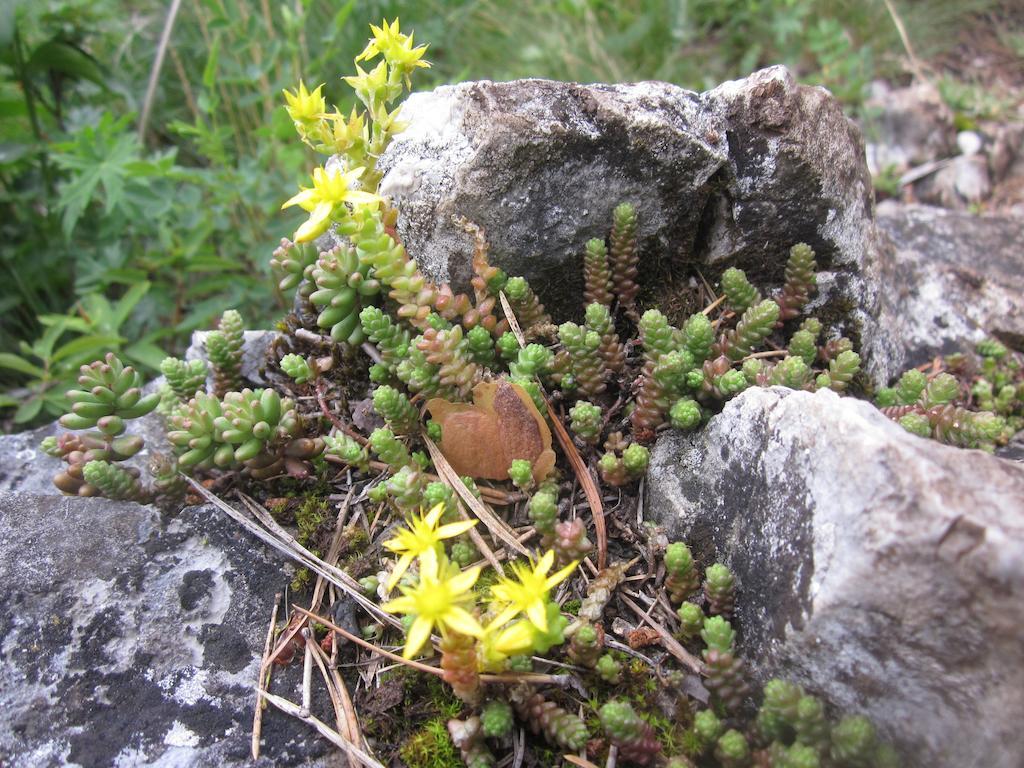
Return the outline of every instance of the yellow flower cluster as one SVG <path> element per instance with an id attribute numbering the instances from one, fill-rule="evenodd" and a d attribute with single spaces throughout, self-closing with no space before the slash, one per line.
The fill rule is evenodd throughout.
<path id="1" fill-rule="evenodd" d="M 443 635 L 450 631 L 476 638 L 480 641 L 482 663 L 486 666 L 498 665 L 509 656 L 529 652 L 534 646 L 538 636 L 549 632 L 549 591 L 567 578 L 576 566 L 575 562 L 549 575 L 554 563 L 554 553 L 549 551 L 536 562 L 511 564 L 512 577 L 500 577 L 490 591 L 487 614 L 492 618 L 484 624 L 474 615 L 475 597 L 471 591 L 481 573 L 479 565 L 463 571 L 445 557 L 442 541 L 467 531 L 477 521 L 466 521 L 438 526 L 444 505 L 437 505 L 425 515 L 414 517 L 383 547 L 400 556 L 387 583 L 390 590 L 399 580 L 415 560 L 418 564 L 418 582 L 412 586 L 400 586 L 401 596 L 382 605 L 383 610 L 414 616 L 402 654 L 407 658 L 415 656 L 429 640 L 430 633 L 435 629 Z"/>
<path id="2" fill-rule="evenodd" d="M 322 154 L 339 156 L 343 168 L 334 172 L 319 168 L 313 171 L 313 187 L 302 191 L 282 206 L 298 205 L 310 212 L 309 218 L 295 233 L 295 242 L 307 242 L 319 236 L 333 223 L 343 223 L 352 215 L 351 204 L 361 203 L 379 206 L 380 199 L 375 195 L 380 179 L 375 163 L 390 141 L 405 126 L 397 118 L 398 110 L 390 107 L 402 94 L 403 86 L 411 88 L 411 74 L 417 69 L 431 66 L 423 58 L 427 46 L 415 46 L 412 34 L 401 34 L 398 18 L 390 24 L 385 20 L 380 27 L 371 25 L 372 37 L 356 59 L 356 75 L 343 78 L 366 109 L 361 112 L 354 108 L 347 118 L 336 108 L 328 112 L 322 84 L 310 91 L 302 80 L 294 91 L 284 90 L 285 108 L 303 142 Z M 357 62 L 372 59 L 382 55 L 382 60 L 367 73 Z"/>

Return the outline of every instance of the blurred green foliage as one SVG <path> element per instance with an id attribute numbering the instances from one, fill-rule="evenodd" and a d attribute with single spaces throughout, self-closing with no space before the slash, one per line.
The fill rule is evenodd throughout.
<path id="1" fill-rule="evenodd" d="M 269 254 L 280 236 L 294 231 L 302 211 L 278 209 L 310 164 L 281 105 L 281 90 L 304 78 L 312 88 L 325 76 L 328 104 L 342 98 L 339 63 L 351 60 L 367 41 L 367 23 L 396 16 L 431 48 L 423 86 L 467 79 L 535 76 L 588 82 L 661 79 L 700 90 L 770 63 L 786 62 L 806 81 L 825 84 L 854 110 L 872 77 L 897 72 L 902 50 L 881 0 L 526 0 L 513 5 L 497 0 L 288 0 L 181 0 L 172 28 L 143 135 L 138 123 L 172 1 L 146 0 L 0 0 L 0 280 L 0 388 L 6 423 L 27 424 L 64 412 L 64 393 L 81 364 L 110 349 L 142 369 L 154 370 L 165 352 L 179 352 L 189 334 L 229 307 L 238 307 L 254 325 L 269 325 L 285 308 L 267 276 Z M 921 49 L 940 39 L 965 7 L 964 2 L 899 3 Z"/>

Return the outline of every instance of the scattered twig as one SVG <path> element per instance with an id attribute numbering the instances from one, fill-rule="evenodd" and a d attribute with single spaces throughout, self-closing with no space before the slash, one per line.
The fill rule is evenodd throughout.
<path id="1" fill-rule="evenodd" d="M 707 316 L 725 301 L 726 297 L 724 294 L 716 299 L 703 309 L 701 313 Z"/>
<path id="2" fill-rule="evenodd" d="M 894 6 L 891 0 L 883 0 L 892 21 L 896 28 L 901 41 L 909 60 L 911 69 L 915 77 L 920 81 L 929 85 L 934 89 L 934 86 L 925 74 L 924 69 L 914 50 L 902 20 Z"/>
<path id="3" fill-rule="evenodd" d="M 271 619 L 269 625 L 263 654 L 260 666 L 257 687 L 257 694 L 253 725 L 251 752 L 254 760 L 259 759 L 261 733 L 264 704 L 260 696 L 269 684 L 271 669 L 269 658 L 276 626 L 278 610 L 281 598 L 281 593 L 277 592 L 274 597 Z"/>
<path id="4" fill-rule="evenodd" d="M 169 46 L 172 32 L 181 4 L 181 0 L 172 0 L 167 13 L 148 81 L 138 127 L 138 136 L 140 143 L 145 143 L 146 130 L 166 52 Z"/>
<path id="5" fill-rule="evenodd" d="M 525 754 L 525 731 L 521 726 L 516 728 L 516 735 L 513 744 L 513 757 L 512 768 L 519 768 L 522 764 Z"/>
<path id="6" fill-rule="evenodd" d="M 444 673 L 442 669 L 408 659 L 379 647 L 359 637 L 340 627 L 326 618 L 293 604 L 293 609 L 330 629 L 352 642 L 380 655 L 421 671 L 441 677 Z"/>
<path id="7" fill-rule="evenodd" d="M 357 743 L 351 734 L 338 692 L 335 688 L 334 681 L 327 669 L 323 652 L 316 642 L 315 635 L 308 625 L 303 631 L 305 646 L 310 658 L 316 665 L 324 681 L 335 712 L 335 719 L 338 732 L 351 743 Z"/>
<path id="8" fill-rule="evenodd" d="M 578 479 L 591 510 L 597 539 L 598 570 L 602 570 L 606 567 L 608 540 L 602 500 L 600 491 L 562 422 L 560 416 L 554 409 L 549 400 L 546 399 L 550 420 L 560 443 Z"/>
<path id="9" fill-rule="evenodd" d="M 190 477 L 182 475 L 197 494 L 221 510 L 255 536 L 270 546 L 317 574 L 323 576 L 332 584 L 348 594 L 357 603 L 378 620 L 400 629 L 403 625 L 396 617 L 381 610 L 379 606 L 366 598 L 359 584 L 349 575 L 336 567 L 329 565 L 300 545 L 266 514 L 274 532 L 268 531 L 209 491 Z M 251 509 L 258 509 L 257 505 Z M 278 529 L 283 536 L 277 533 Z"/>
<path id="10" fill-rule="evenodd" d="M 789 351 L 786 349 L 782 349 L 778 350 L 767 350 L 751 354 L 741 359 L 744 361 L 754 359 L 758 359 L 776 357 L 783 357 L 788 355 Z"/>
<path id="11" fill-rule="evenodd" d="M 462 499 L 493 535 L 505 542 L 509 547 L 524 555 L 529 556 L 530 552 L 519 542 L 514 533 L 504 521 L 499 518 L 471 493 L 445 458 L 434 442 L 424 433 L 422 438 L 438 473 L 441 477 Z M 498 562 L 495 557 L 491 565 Z M 500 565 L 495 565 L 496 569 L 500 571 Z M 482 550 L 483 554 L 488 554 Z"/>
<path id="12" fill-rule="evenodd" d="M 304 713 L 299 706 L 284 698 L 262 690 L 258 692 L 261 697 L 280 710 L 301 720 L 312 726 L 326 738 L 351 756 L 362 761 L 367 768 L 386 768 L 381 763 L 358 747 L 348 742 L 336 731 L 311 714 Z"/>
<path id="13" fill-rule="evenodd" d="M 703 664 L 683 647 L 663 626 L 646 615 L 645 611 L 638 606 L 634 601 L 625 595 L 620 593 L 619 598 L 658 633 L 666 650 L 695 672 L 699 674 L 703 672 Z"/>
<path id="14" fill-rule="evenodd" d="M 578 766 L 581 768 L 601 768 L 601 767 L 586 759 L 572 754 L 563 754 L 562 756 L 565 761 L 573 765 Z"/>
<path id="15" fill-rule="evenodd" d="M 499 291 L 499 298 L 505 317 L 509 323 L 510 327 L 518 342 L 520 347 L 526 347 L 526 342 L 525 338 L 514 312 L 503 291 Z"/>
<path id="16" fill-rule="evenodd" d="M 303 677 L 302 682 L 302 708 L 307 713 L 311 712 L 312 700 L 312 681 L 313 653 L 310 645 L 307 641 L 304 645 Z M 300 634 L 308 640 L 305 634 L 305 630 L 301 630 Z"/>

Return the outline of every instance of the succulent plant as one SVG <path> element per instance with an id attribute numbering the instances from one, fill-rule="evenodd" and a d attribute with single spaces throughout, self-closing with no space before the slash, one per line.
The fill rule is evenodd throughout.
<path id="1" fill-rule="evenodd" d="M 869 719 L 863 716 L 845 716 L 832 728 L 830 757 L 836 764 L 845 768 L 867 768 L 874 765 L 874 758 L 877 747 L 877 738 L 875 728 Z"/>
<path id="2" fill-rule="evenodd" d="M 830 740 L 830 731 L 822 703 L 815 697 L 808 695 L 803 695 L 797 703 L 796 714 L 793 724 L 796 734 L 796 741 L 810 747 L 820 754 L 827 754 Z"/>
<path id="3" fill-rule="evenodd" d="M 604 240 L 595 238 L 588 241 L 585 246 L 584 257 L 584 289 L 583 293 L 585 304 L 596 302 L 609 308 L 613 301 L 611 275 L 608 262 L 608 252 Z"/>
<path id="4" fill-rule="evenodd" d="M 530 378 L 543 374 L 552 359 L 552 352 L 542 345 L 533 343 L 519 349 L 517 359 L 508 365 L 511 376 L 515 378 L 520 377 Z"/>
<path id="5" fill-rule="evenodd" d="M 651 726 L 639 716 L 627 701 L 613 700 L 603 704 L 598 713 L 602 727 L 612 743 L 618 747 L 621 758 L 627 762 L 640 766 L 650 766 L 660 759 L 661 745 L 657 739 Z"/>
<path id="6" fill-rule="evenodd" d="M 474 716 L 464 720 L 452 719 L 448 721 L 447 726 L 452 741 L 459 750 L 464 764 L 468 768 L 493 768 L 496 764 L 495 758 L 483 739 L 484 734 L 481 723 L 481 718 Z"/>
<path id="7" fill-rule="evenodd" d="M 585 395 L 592 397 L 602 394 L 607 387 L 608 371 L 600 354 L 601 338 L 596 332 L 587 330 L 574 323 L 568 322 L 558 327 L 559 337 L 571 359 L 572 371 L 578 386 Z"/>
<path id="8" fill-rule="evenodd" d="M 670 409 L 669 414 L 669 421 L 674 428 L 681 430 L 689 430 L 699 426 L 702 420 L 702 413 L 699 404 L 694 400 L 690 398 L 681 398 L 674 403 Z"/>
<path id="9" fill-rule="evenodd" d="M 532 495 L 528 504 L 528 514 L 538 533 L 544 538 L 550 538 L 554 536 L 555 526 L 557 522 L 557 488 L 542 485 L 540 489 Z"/>
<path id="10" fill-rule="evenodd" d="M 325 453 L 335 456 L 351 466 L 364 472 L 369 470 L 369 457 L 366 447 L 350 437 L 342 433 L 323 437 L 325 444 Z"/>
<path id="11" fill-rule="evenodd" d="M 512 726 L 514 721 L 512 709 L 509 703 L 502 699 L 492 699 L 483 706 L 480 717 L 484 736 L 491 738 L 503 738 L 511 733 Z"/>
<path id="12" fill-rule="evenodd" d="M 516 459 L 512 461 L 508 471 L 509 477 L 517 488 L 524 491 L 530 491 L 534 486 L 533 469 L 530 461 L 523 459 Z"/>
<path id="13" fill-rule="evenodd" d="M 604 454 L 599 461 L 599 470 L 602 480 L 610 485 L 621 486 L 638 480 L 646 471 L 649 462 L 650 454 L 647 448 L 636 443 L 632 443 L 626 447 L 621 456 L 617 456 L 610 452 Z"/>
<path id="14" fill-rule="evenodd" d="M 596 625 L 586 622 L 579 627 L 570 640 L 567 652 L 568 657 L 571 663 L 591 669 L 596 667 L 604 646 L 604 632 L 600 625 Z"/>
<path id="15" fill-rule="evenodd" d="M 809 300 L 811 292 L 816 287 L 816 274 L 817 266 L 813 249 L 805 243 L 799 243 L 791 247 L 785 270 L 784 284 L 777 298 L 779 309 L 779 320 L 784 321 L 797 317 Z"/>
<path id="16" fill-rule="evenodd" d="M 460 400 L 467 400 L 474 385 L 479 381 L 481 373 L 480 368 L 472 359 L 464 339 L 461 325 L 446 330 L 426 329 L 417 343 L 418 350 L 422 351 L 426 362 L 437 367 L 438 380 L 442 393 Z"/>
<path id="17" fill-rule="evenodd" d="M 643 348 L 645 359 L 652 362 L 657 362 L 662 355 L 672 352 L 675 348 L 675 336 L 677 332 L 668 322 L 667 318 L 657 309 L 648 309 L 642 316 L 639 323 L 640 337 Z"/>
<path id="18" fill-rule="evenodd" d="M 724 564 L 716 563 L 706 569 L 704 585 L 704 595 L 708 605 L 708 610 L 711 615 L 720 615 L 726 618 L 731 618 L 735 602 L 734 586 L 735 580 L 730 570 Z"/>
<path id="19" fill-rule="evenodd" d="M 679 604 L 699 588 L 699 576 L 693 562 L 692 554 L 688 546 L 682 542 L 674 542 L 667 547 L 664 558 L 666 573 L 665 587 L 673 604 Z"/>
<path id="20" fill-rule="evenodd" d="M 95 428 L 105 436 L 114 437 L 123 433 L 126 421 L 143 416 L 156 408 L 160 400 L 159 392 L 144 396 L 142 392 L 143 381 L 142 376 L 130 366 L 126 366 L 112 353 L 108 353 L 103 361 L 81 366 L 78 381 L 81 389 L 68 390 L 67 396 L 71 403 L 71 412 L 61 417 L 60 422 L 63 427 L 74 430 Z"/>
<path id="21" fill-rule="evenodd" d="M 711 356 L 714 342 L 714 329 L 709 319 L 703 313 L 696 313 L 689 318 L 683 327 L 680 334 L 682 345 L 692 355 L 695 365 L 700 366 Z"/>
<path id="22" fill-rule="evenodd" d="M 608 305 L 597 303 L 589 303 L 585 311 L 585 324 L 587 329 L 596 333 L 601 337 L 599 351 L 608 370 L 614 373 L 622 373 L 625 367 L 626 359 L 625 348 L 616 332 L 613 320 Z"/>
<path id="23" fill-rule="evenodd" d="M 287 354 L 281 359 L 280 364 L 281 370 L 298 384 L 301 385 L 311 381 L 315 376 L 314 371 L 308 363 L 306 359 L 297 354 Z"/>
<path id="24" fill-rule="evenodd" d="M 226 310 L 219 321 L 218 329 L 207 334 L 205 345 L 209 361 L 213 371 L 214 394 L 222 398 L 227 392 L 240 389 L 242 385 L 241 368 L 244 343 L 244 323 L 240 314 L 234 310 Z"/>
<path id="25" fill-rule="evenodd" d="M 506 283 L 504 289 L 509 302 L 523 331 L 529 335 L 529 331 L 538 326 L 550 323 L 551 319 L 528 283 L 523 277 L 512 277 Z"/>
<path id="26" fill-rule="evenodd" d="M 588 737 L 586 726 L 580 718 L 546 699 L 539 693 L 531 691 L 527 686 L 517 686 L 509 691 L 509 697 L 518 715 L 534 734 L 543 734 L 551 745 L 570 751 L 577 751 L 583 747 Z"/>
<path id="27" fill-rule="evenodd" d="M 570 410 L 570 429 L 583 441 L 591 445 L 596 445 L 600 439 L 603 423 L 602 411 L 598 406 L 586 401 L 580 400 Z"/>
<path id="28" fill-rule="evenodd" d="M 622 676 L 622 664 L 618 661 L 609 653 L 604 653 L 598 660 L 595 669 L 603 681 L 613 685 L 617 685 L 621 682 Z"/>
<path id="29" fill-rule="evenodd" d="M 737 730 L 731 729 L 720 736 L 715 747 L 715 756 L 723 768 L 746 768 L 750 763 L 750 750 L 745 736 Z"/>
<path id="30" fill-rule="evenodd" d="M 705 684 L 713 699 L 727 711 L 736 711 L 749 694 L 749 688 L 743 663 L 734 653 L 735 633 L 728 621 L 720 616 L 712 616 L 706 620 L 701 635 L 707 647 L 703 654 L 707 678 Z"/>
<path id="31" fill-rule="evenodd" d="M 452 631 L 442 634 L 440 645 L 441 655 L 440 665 L 443 672 L 443 680 L 450 685 L 454 693 L 463 701 L 472 706 L 478 704 L 481 693 L 481 686 L 478 668 L 475 638 Z"/>
<path id="32" fill-rule="evenodd" d="M 587 536 L 586 525 L 580 517 L 572 520 L 556 523 L 554 527 L 554 534 L 551 538 L 550 545 L 556 555 L 556 560 L 561 566 L 574 561 L 580 561 L 593 550 L 593 545 Z M 543 543 L 548 544 L 547 539 Z"/>
<path id="33" fill-rule="evenodd" d="M 699 635 L 702 629 L 706 617 L 701 608 L 697 605 L 691 602 L 684 602 L 677 610 L 677 615 L 680 621 L 680 633 L 684 639 L 689 640 Z"/>
<path id="34" fill-rule="evenodd" d="M 722 290 L 725 295 L 728 306 L 735 313 L 740 314 L 761 301 L 761 294 L 748 280 L 744 271 L 733 267 L 728 269 L 722 274 L 721 283 Z"/>
<path id="35" fill-rule="evenodd" d="M 636 281 L 638 273 L 638 256 L 636 239 L 637 217 L 635 208 L 630 203 L 621 203 L 613 210 L 613 224 L 610 237 L 609 261 L 613 288 L 618 300 L 618 307 L 636 323 L 639 319 L 636 309 L 636 297 L 639 292 L 639 286 Z"/>
<path id="36" fill-rule="evenodd" d="M 733 361 L 738 361 L 752 353 L 753 349 L 762 344 L 774 328 L 780 316 L 780 306 L 774 301 L 767 299 L 745 310 L 735 328 L 723 334 L 718 343 L 719 352 Z"/>
<path id="37" fill-rule="evenodd" d="M 160 363 L 160 368 L 176 398 L 182 403 L 186 403 L 197 391 L 205 390 L 208 371 L 205 361 L 199 359 L 187 361 L 172 357 L 167 357 Z"/>
<path id="38" fill-rule="evenodd" d="M 374 410 L 380 415 L 395 434 L 402 435 L 407 435 L 418 431 L 420 424 L 419 413 L 404 393 L 395 388 L 388 385 L 382 385 L 375 389 L 372 396 Z"/>
<path id="39" fill-rule="evenodd" d="M 270 264 L 272 272 L 278 280 L 278 288 L 283 292 L 291 291 L 297 288 L 305 281 L 312 283 L 311 269 L 318 259 L 318 253 L 316 247 L 311 243 L 296 244 L 286 238 L 282 238 L 279 247 L 274 250 Z M 313 291 L 310 285 L 307 295 Z"/>
<path id="40" fill-rule="evenodd" d="M 102 460 L 94 460 L 86 463 L 83 468 L 83 478 L 85 483 L 98 490 L 98 494 L 110 499 L 119 500 L 135 501 L 141 503 L 147 503 L 152 500 L 152 495 L 140 482 L 138 470 L 130 467 L 124 467 Z"/>
<path id="41" fill-rule="evenodd" d="M 787 743 L 792 740 L 798 716 L 798 707 L 804 692 L 798 685 L 776 678 L 766 682 L 763 692 L 764 699 L 757 716 L 757 725 L 764 738 L 769 741 L 778 741 Z"/>
<path id="42" fill-rule="evenodd" d="M 704 709 L 694 715 L 693 728 L 694 732 L 700 744 L 706 749 L 717 742 L 724 731 L 724 726 L 722 722 L 712 709 Z"/>

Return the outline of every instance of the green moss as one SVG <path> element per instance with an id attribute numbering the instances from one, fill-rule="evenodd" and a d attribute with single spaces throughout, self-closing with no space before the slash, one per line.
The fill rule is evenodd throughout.
<path id="1" fill-rule="evenodd" d="M 429 721 L 421 728 L 413 733 L 399 749 L 399 755 L 408 768 L 461 768 L 462 761 L 448 734 L 445 718 L 436 718 Z"/>
<path id="2" fill-rule="evenodd" d="M 575 598 L 564 602 L 561 607 L 562 612 L 570 615 L 577 616 L 582 603 L 581 599 Z"/>
<path id="3" fill-rule="evenodd" d="M 300 530 L 298 538 L 301 543 L 305 544 L 323 521 L 328 513 L 328 503 L 326 498 L 318 495 L 310 495 L 296 508 L 295 515 L 296 524 Z"/>

